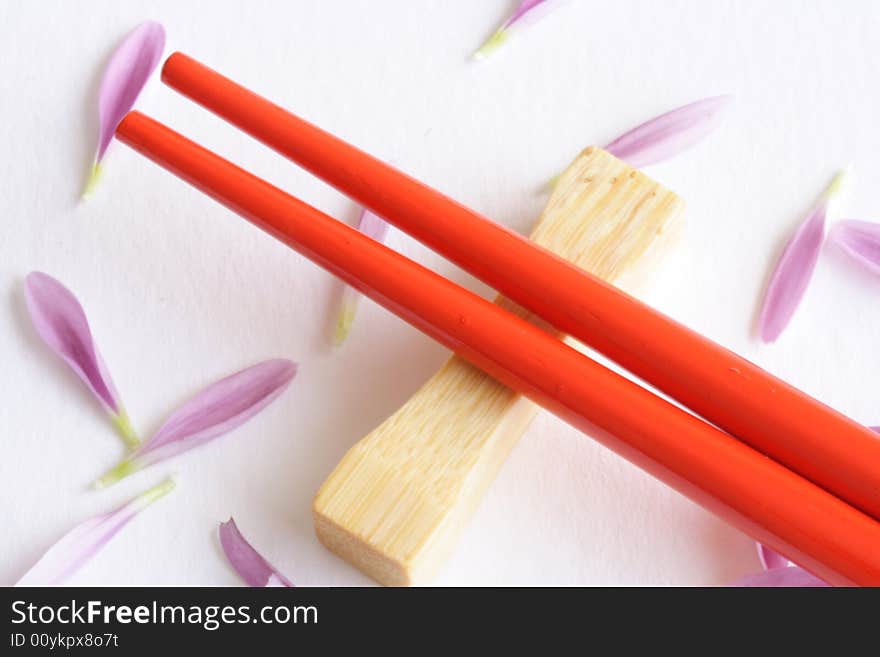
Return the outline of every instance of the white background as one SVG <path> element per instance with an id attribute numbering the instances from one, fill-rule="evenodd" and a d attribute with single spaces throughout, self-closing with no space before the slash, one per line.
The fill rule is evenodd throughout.
<path id="1" fill-rule="evenodd" d="M 219 551 L 215 525 L 232 514 L 250 540 L 293 580 L 304 585 L 361 585 L 370 580 L 320 547 L 313 533 L 309 503 L 318 486 L 347 448 L 399 406 L 447 357 L 445 350 L 370 302 L 363 302 L 349 342 L 336 352 L 327 343 L 341 287 L 332 277 L 121 145 L 112 145 L 103 183 L 91 203 L 76 203 L 96 139 L 95 97 L 102 66 L 120 37 L 143 19 L 157 19 L 168 28 L 168 51 L 182 50 L 507 225 L 526 233 L 545 201 L 540 188 L 585 145 L 605 142 L 636 123 L 702 96 L 734 92 L 738 102 L 717 134 L 677 160 L 650 168 L 649 173 L 685 197 L 688 207 L 685 239 L 642 295 L 650 303 L 866 423 L 879 424 L 880 284 L 827 249 L 805 302 L 778 345 L 759 347 L 752 334 L 757 301 L 775 255 L 838 167 L 851 162 L 857 175 L 845 215 L 856 218 L 880 217 L 878 49 L 880 2 L 574 1 L 539 23 L 487 62 L 474 65 L 467 57 L 516 3 L 511 0 L 470 1 L 46 2 L 0 1 L 0 295 L 0 520 L 0 584 L 12 584 L 39 554 L 76 522 L 112 507 L 173 471 L 178 473 L 179 489 L 138 518 L 71 581 L 82 585 L 233 585 L 239 582 Z M 580 584 L 721 585 L 759 567 L 751 540 L 554 418 L 543 413 L 508 460 L 438 584 Z M 166 413 L 206 383 L 259 360 L 280 355 L 301 362 L 300 375 L 282 399 L 237 432 L 103 492 L 90 491 L 88 483 L 123 455 L 120 443 L 83 385 L 39 343 L 23 309 L 22 278 L 34 268 L 53 274 L 77 293 L 136 426 L 144 435 L 157 428 Z M 358 211 L 350 201 L 153 80 L 138 108 L 349 223 Z M 483 294 L 491 291 L 396 231 L 388 244 Z"/>

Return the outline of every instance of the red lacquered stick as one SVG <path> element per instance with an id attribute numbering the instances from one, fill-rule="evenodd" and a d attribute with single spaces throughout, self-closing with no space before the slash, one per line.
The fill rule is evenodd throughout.
<path id="1" fill-rule="evenodd" d="M 288 157 L 567 334 L 576 337 L 720 427 L 880 520 L 880 441 L 873 432 L 819 402 L 739 356 L 666 317 L 614 287 L 350 145 L 304 121 L 179 52 L 168 58 L 161 75 L 167 84 Z"/>
<path id="2" fill-rule="evenodd" d="M 833 584 L 880 585 L 880 523 L 721 431 L 593 361 L 542 330 L 423 267 L 197 145 L 151 119 L 133 111 L 116 130 L 121 140 L 300 252 L 513 389 L 519 391 L 756 538 Z"/>

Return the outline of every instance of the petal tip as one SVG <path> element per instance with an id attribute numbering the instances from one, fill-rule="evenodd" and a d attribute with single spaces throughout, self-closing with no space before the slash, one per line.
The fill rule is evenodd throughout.
<path id="1" fill-rule="evenodd" d="M 36 270 L 30 272 L 26 275 L 24 280 L 27 293 L 34 295 L 53 294 L 68 296 L 73 294 L 58 279 L 42 271 Z"/>
<path id="2" fill-rule="evenodd" d="M 842 220 L 835 223 L 829 234 L 829 240 L 849 258 L 872 274 L 880 276 L 880 223 L 869 222 L 857 220 Z"/>
<path id="3" fill-rule="evenodd" d="M 498 29 L 472 54 L 472 59 L 476 61 L 483 61 L 500 48 L 508 39 L 507 31 L 503 29 Z"/>
<path id="4" fill-rule="evenodd" d="M 736 100 L 736 95 L 732 93 L 726 93 L 724 94 L 720 94 L 711 98 L 715 101 L 718 108 L 723 110 L 728 108 L 734 104 Z"/>
<path id="5" fill-rule="evenodd" d="M 785 327 L 780 325 L 770 314 L 767 310 L 766 304 L 759 320 L 759 337 L 762 343 L 767 344 L 775 343 L 779 338 Z"/>
<path id="6" fill-rule="evenodd" d="M 760 335 L 760 339 L 763 344 L 774 344 L 777 340 L 780 334 L 776 333 L 772 333 L 768 331 L 762 331 Z"/>
<path id="7" fill-rule="evenodd" d="M 275 362 L 279 368 L 281 377 L 285 381 L 285 385 L 294 379 L 298 372 L 299 364 L 289 359 L 276 359 Z"/>
<path id="8" fill-rule="evenodd" d="M 173 474 L 155 486 L 142 493 L 141 497 L 146 505 L 150 504 L 155 501 L 166 495 L 175 489 L 177 485 L 176 478 Z"/>
<path id="9" fill-rule="evenodd" d="M 92 167 L 81 196 L 81 200 L 87 201 L 93 198 L 95 191 L 103 176 L 103 168 L 97 160 Z"/>
<path id="10" fill-rule="evenodd" d="M 838 199 L 847 193 L 851 187 L 853 171 L 853 165 L 849 163 L 839 170 L 826 189 L 823 199 L 830 201 Z"/>
<path id="11" fill-rule="evenodd" d="M 355 318 L 356 308 L 354 303 L 345 303 L 342 308 L 335 328 L 333 343 L 336 348 L 341 347 L 349 335 Z"/>
<path id="12" fill-rule="evenodd" d="M 132 425 L 129 417 L 127 413 L 124 409 L 120 408 L 119 412 L 111 417 L 117 432 L 125 444 L 130 449 L 136 449 L 140 443 L 140 439 L 137 434 Z"/>
<path id="13" fill-rule="evenodd" d="M 95 489 L 101 489 L 109 487 L 136 472 L 140 469 L 139 465 L 133 460 L 126 459 L 122 461 L 94 482 Z"/>

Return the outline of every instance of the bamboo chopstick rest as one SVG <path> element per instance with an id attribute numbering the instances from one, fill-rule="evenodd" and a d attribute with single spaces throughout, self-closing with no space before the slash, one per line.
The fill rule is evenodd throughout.
<path id="1" fill-rule="evenodd" d="M 406 404 L 348 451 L 317 493 L 313 506 L 316 532 L 323 545 L 384 585 L 427 584 L 454 548 L 457 539 L 505 459 L 539 408 L 535 404 L 499 383 L 455 355 L 408 400 Z M 682 216 L 683 202 L 676 195 L 597 147 L 585 150 L 561 177 L 541 217 L 530 236 L 533 241 L 598 276 L 621 287 L 632 287 L 659 257 Z M 495 302 L 535 323 L 546 324 L 501 296 Z"/>

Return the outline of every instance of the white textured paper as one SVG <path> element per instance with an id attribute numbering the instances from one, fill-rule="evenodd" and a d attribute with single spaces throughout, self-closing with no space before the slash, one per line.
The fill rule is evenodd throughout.
<path id="1" fill-rule="evenodd" d="M 46 547 L 81 519 L 110 508 L 175 470 L 179 488 L 133 522 L 71 582 L 84 585 L 225 585 L 239 582 L 222 557 L 215 527 L 232 514 L 249 540 L 294 581 L 305 585 L 359 585 L 370 580 L 319 546 L 312 529 L 310 504 L 317 487 L 346 449 L 400 405 L 447 358 L 444 349 L 370 302 L 363 302 L 349 340 L 339 352 L 328 347 L 341 286 L 326 273 L 123 146 L 111 145 L 104 182 L 87 205 L 76 202 L 96 141 L 95 96 L 101 68 L 118 39 L 141 20 L 158 19 L 167 27 L 169 50 L 181 50 L 509 226 L 526 232 L 544 205 L 541 187 L 585 145 L 604 142 L 646 118 L 703 96 L 733 92 L 738 102 L 721 130 L 691 153 L 647 171 L 688 201 L 686 236 L 643 296 L 648 302 L 866 423 L 880 424 L 880 282 L 860 273 L 831 251 L 824 255 L 803 306 L 777 346 L 759 348 L 751 334 L 757 299 L 775 255 L 837 168 L 852 161 L 856 180 L 846 216 L 880 220 L 880 132 L 876 125 L 880 110 L 880 4 L 873 2 L 574 1 L 549 16 L 481 65 L 467 57 L 516 3 L 511 0 L 199 2 L 38 2 L 6 0 L 0 4 L 0 227 L 0 517 L 3 521 L 0 584 L 13 583 Z M 558 420 L 543 413 L 507 462 L 438 584 L 723 584 L 759 567 L 751 540 Z M 166 413 L 206 383 L 263 358 L 284 356 L 301 362 L 300 376 L 279 401 L 237 432 L 103 492 L 89 491 L 88 483 L 122 456 L 121 444 L 80 382 L 40 344 L 23 309 L 22 278 L 36 268 L 56 276 L 78 295 L 137 429 L 146 434 L 157 428 Z M 353 223 L 358 209 L 341 195 L 153 80 L 138 108 L 337 217 Z M 482 294 L 490 291 L 397 231 L 388 244 Z"/>

